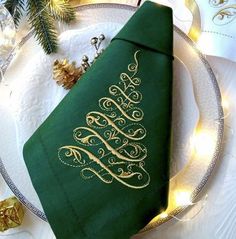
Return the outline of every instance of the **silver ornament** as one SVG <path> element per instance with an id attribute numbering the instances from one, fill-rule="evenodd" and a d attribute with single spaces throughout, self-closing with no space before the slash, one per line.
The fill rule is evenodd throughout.
<path id="1" fill-rule="evenodd" d="M 98 41 L 98 38 L 97 37 L 93 37 L 91 40 L 91 43 L 92 45 L 96 45 Z"/>

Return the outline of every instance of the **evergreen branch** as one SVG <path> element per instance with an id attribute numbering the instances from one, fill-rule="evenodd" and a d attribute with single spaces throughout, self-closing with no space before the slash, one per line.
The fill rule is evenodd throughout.
<path id="1" fill-rule="evenodd" d="M 49 2 L 49 6 L 50 12 L 55 20 L 57 20 L 68 23 L 76 19 L 76 14 L 74 9 L 67 1 L 63 0 L 48 0 Z"/>
<path id="2" fill-rule="evenodd" d="M 43 48 L 47 55 L 51 53 L 56 52 L 58 44 L 57 43 L 57 32 L 54 24 L 54 20 L 52 16 L 45 10 L 47 8 L 47 4 L 48 4 L 46 0 L 28 0 L 27 13 L 29 17 L 29 21 L 32 28 L 34 29 L 36 38 L 39 42 Z"/>
<path id="3" fill-rule="evenodd" d="M 15 25 L 18 26 L 21 18 L 22 16 L 22 12 L 24 9 L 24 0 L 6 0 L 6 2 L 4 4 L 5 6 L 13 17 Z"/>

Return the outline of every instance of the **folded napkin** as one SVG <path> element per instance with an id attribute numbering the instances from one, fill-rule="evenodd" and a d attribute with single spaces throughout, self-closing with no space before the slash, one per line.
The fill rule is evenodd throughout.
<path id="1" fill-rule="evenodd" d="M 118 34 L 114 38 L 106 50 L 86 73 L 79 82 L 65 97 L 46 120 L 26 143 L 23 152 L 25 161 L 35 189 L 40 199 L 49 222 L 55 234 L 58 239 L 80 239 L 84 238 L 97 239 L 125 239 L 136 233 L 146 225 L 153 217 L 166 208 L 168 196 L 169 166 L 172 90 L 172 52 L 173 38 L 172 13 L 171 9 L 151 2 L 145 2 Z"/>

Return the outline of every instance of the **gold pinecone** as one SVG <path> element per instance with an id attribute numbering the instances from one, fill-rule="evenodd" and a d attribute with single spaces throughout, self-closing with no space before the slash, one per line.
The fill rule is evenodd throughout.
<path id="1" fill-rule="evenodd" d="M 80 78 L 84 72 L 83 68 L 80 66 L 81 67 L 76 67 L 76 62 L 68 63 L 70 62 L 66 59 L 62 59 L 64 60 L 57 60 L 54 62 L 53 69 L 53 77 L 56 81 L 58 85 L 62 85 L 64 88 L 68 90 L 72 88 Z"/>

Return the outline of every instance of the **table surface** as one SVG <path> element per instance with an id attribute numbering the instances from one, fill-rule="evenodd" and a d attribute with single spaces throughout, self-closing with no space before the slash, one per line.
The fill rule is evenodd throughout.
<path id="1" fill-rule="evenodd" d="M 207 184 L 202 193 L 202 198 L 208 196 L 204 205 L 199 214 L 199 203 L 191 208 L 186 212 L 178 216 L 178 220 L 174 219 L 151 231 L 139 236 L 135 236 L 134 239 L 195 239 L 236 239 L 236 186 L 236 147 L 234 147 L 235 140 L 236 124 L 235 104 L 236 100 L 236 63 L 219 57 L 206 56 L 215 73 L 223 95 L 226 96 L 230 103 L 226 113 L 225 124 L 225 134 L 222 153 L 213 174 Z M 8 238 L 11 239 L 55 239 L 48 224 L 37 218 L 27 210 L 24 221 L 20 227 L 5 232 L 0 234 L 0 239 Z M 2 199 L 10 196 L 13 194 L 0 176 L 0 196 Z M 127 1 L 135 4 L 139 1 Z M 183 22 L 182 29 L 187 28 Z"/>

